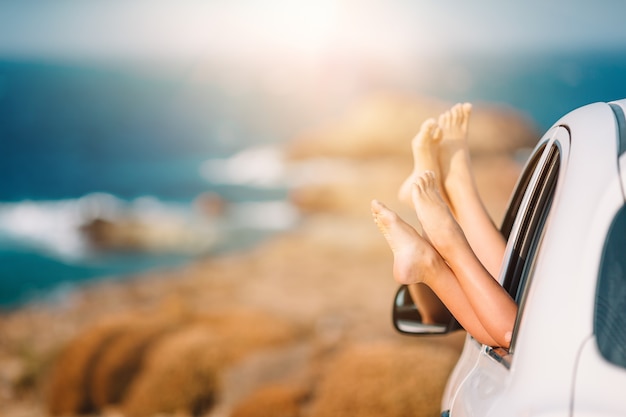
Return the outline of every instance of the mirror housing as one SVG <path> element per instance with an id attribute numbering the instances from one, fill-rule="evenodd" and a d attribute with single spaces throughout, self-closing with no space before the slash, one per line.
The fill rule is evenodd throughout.
<path id="1" fill-rule="evenodd" d="M 451 318 L 448 323 L 423 323 L 422 317 L 410 294 L 408 286 L 402 285 L 398 290 L 394 298 L 392 313 L 392 319 L 394 327 L 400 333 L 411 335 L 439 335 L 448 333 L 462 328 L 455 318 L 450 314 Z"/>

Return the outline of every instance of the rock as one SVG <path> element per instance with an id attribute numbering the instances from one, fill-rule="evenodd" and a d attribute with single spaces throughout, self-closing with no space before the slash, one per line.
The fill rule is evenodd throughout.
<path id="1" fill-rule="evenodd" d="M 126 217 L 121 216 L 113 220 L 98 218 L 93 219 L 81 227 L 81 231 L 91 245 L 99 250 L 118 251 L 160 252 L 169 253 L 198 253 L 208 250 L 216 242 L 218 232 L 207 223 L 197 224 L 171 219 L 163 219 L 159 221 L 140 220 L 132 216 Z"/>
<path id="2" fill-rule="evenodd" d="M 419 129 L 422 122 L 429 118 L 437 118 L 440 113 L 448 109 L 452 104 L 429 98 L 419 98 L 388 94 L 377 94 L 369 97 L 360 102 L 341 119 L 332 124 L 301 136 L 288 143 L 287 154 L 290 159 L 295 160 L 317 157 L 372 159 L 390 156 L 410 157 L 410 142 Z M 468 138 L 472 152 L 510 152 L 520 148 L 533 146 L 539 138 L 537 130 L 524 115 L 509 108 L 474 104 Z"/>
<path id="3" fill-rule="evenodd" d="M 230 417 L 297 417 L 301 415 L 302 407 L 309 393 L 303 387 L 281 384 L 274 384 L 261 387 L 235 408 Z"/>
<path id="4" fill-rule="evenodd" d="M 54 416 L 84 414 L 95 412 L 96 408 L 89 391 L 89 383 L 90 373 L 103 351 L 103 347 L 115 340 L 134 323 L 132 319 L 124 318 L 109 321 L 95 325 L 77 337 L 65 347 L 57 359 L 48 380 L 47 411 Z"/>
<path id="5" fill-rule="evenodd" d="M 406 345 L 396 345 L 392 343 L 380 343 L 346 346 L 329 365 L 314 394 L 310 408 L 311 415 L 318 417 L 339 417 L 358 416 L 362 417 L 387 416 L 392 417 L 410 416 L 435 417 L 440 415 L 439 403 L 447 379 L 458 357 L 458 348 L 422 339 Z"/>
<path id="6" fill-rule="evenodd" d="M 125 415 L 133 417 L 151 416 L 160 413 L 182 413 L 195 416 L 203 414 L 212 408 L 220 395 L 220 373 L 230 364 L 259 349 L 284 343 L 292 340 L 295 335 L 293 327 L 284 320 L 276 319 L 261 312 L 249 311 L 236 311 L 230 313 L 199 317 L 158 341 L 149 353 L 142 371 L 130 387 L 122 405 Z"/>

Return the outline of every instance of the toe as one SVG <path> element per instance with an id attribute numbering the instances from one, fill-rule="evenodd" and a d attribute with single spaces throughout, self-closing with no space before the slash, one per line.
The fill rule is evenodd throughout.
<path id="1" fill-rule="evenodd" d="M 449 110 L 447 110 L 439 115 L 438 120 L 439 127 L 446 128 L 448 124 L 449 114 Z"/>
<path id="2" fill-rule="evenodd" d="M 443 132 L 440 126 L 438 124 L 434 129 L 432 137 L 433 142 L 438 142 L 442 139 L 443 135 Z"/>

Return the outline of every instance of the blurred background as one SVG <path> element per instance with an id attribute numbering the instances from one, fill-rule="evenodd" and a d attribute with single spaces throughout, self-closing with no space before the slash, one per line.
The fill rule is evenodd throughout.
<path id="1" fill-rule="evenodd" d="M 401 1 L 215 1 L 153 2 L 2 2 L 0 15 L 0 305 L 7 307 L 58 288 L 60 284 L 178 264 L 200 254 L 248 245 L 274 231 L 291 227 L 298 217 L 286 201 L 286 185 L 276 147 L 304 131 L 336 119 L 347 108 L 373 92 L 386 91 L 425 95 L 445 100 L 498 103 L 521 111 L 543 132 L 562 115 L 578 106 L 597 101 L 608 101 L 626 96 L 626 30 L 621 19 L 626 6 L 618 0 L 583 3 L 530 1 L 521 3 Z"/>
<path id="2" fill-rule="evenodd" d="M 421 123 L 457 102 L 470 101 L 476 106 L 471 139 L 481 152 L 505 149 L 508 157 L 477 157 L 477 175 L 490 210 L 499 217 L 528 149 L 561 116 L 583 104 L 626 98 L 626 3 L 618 0 L 529 2 L 394 0 L 69 1 L 0 2 L 0 308 L 5 314 L 0 325 L 0 401 L 42 400 L 34 393 L 50 384 L 61 399 L 47 408 L 53 414 L 96 411 L 104 404 L 118 403 L 131 378 L 113 383 L 117 398 L 88 394 L 73 403 L 64 389 L 78 391 L 80 366 L 67 366 L 68 374 L 46 377 L 62 346 L 111 312 L 144 310 L 166 300 L 157 310 L 178 318 L 211 307 L 252 306 L 296 320 L 311 333 L 284 336 L 267 322 L 257 325 L 279 340 L 311 340 L 316 352 L 327 352 L 351 328 L 371 327 L 357 336 L 394 342 L 387 315 L 393 294 L 390 253 L 369 219 L 368 199 L 394 196 L 400 180 L 411 170 L 410 139 Z M 328 378 L 297 391 L 270 391 L 268 408 L 299 404 L 321 396 L 326 399 L 313 415 L 341 415 L 334 394 L 351 385 Z M 335 374 L 352 375 L 360 386 L 367 377 L 359 373 L 396 355 L 409 362 L 416 351 L 378 348 L 346 352 Z M 125 408 L 130 416 L 180 410 L 196 416 L 212 409 L 216 390 L 208 396 L 172 400 L 177 406 Z M 84 283 L 129 281 L 124 290 L 97 287 L 97 296 L 86 293 L 80 302 L 71 294 Z M 106 338 L 97 332 L 74 347 L 82 364 L 92 363 L 86 354 Z M 460 347 L 457 339 L 446 359 L 434 396 L 439 395 Z M 277 367 L 285 371 L 304 368 L 301 349 L 281 357 L 301 358 Z M 194 332 L 183 346 L 210 346 L 216 341 Z M 238 326 L 225 320 L 218 329 L 230 344 L 244 336 L 227 333 Z M 242 394 L 218 397 L 230 405 L 210 415 L 227 415 Z M 365 417 L 375 396 L 350 393 L 343 398 L 361 398 Z M 181 357 L 180 344 L 162 347 L 160 357 Z M 15 415 L 44 415 L 40 406 L 12 409 Z M 310 212 L 342 214 L 339 220 L 310 220 Z M 124 362 L 129 375 L 137 372 L 140 357 Z M 291 240 L 259 245 L 288 232 Z M 294 168 L 294 162 L 312 157 L 318 162 Z M 244 372 L 230 387 L 255 378 Z M 147 349 L 149 330 L 138 343 Z M 333 187 L 319 186 L 321 180 L 338 182 Z M 233 320 L 255 321 L 259 313 Z M 212 377 L 197 384 L 212 388 Z M 360 286 L 364 277 L 371 277 L 371 286 Z M 148 392 L 168 392 L 168 384 Z M 254 416 L 250 409 L 237 415 Z"/>

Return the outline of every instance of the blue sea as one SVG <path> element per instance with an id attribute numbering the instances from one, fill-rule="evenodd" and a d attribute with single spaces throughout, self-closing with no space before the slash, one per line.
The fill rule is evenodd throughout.
<path id="1" fill-rule="evenodd" d="M 11 308 L 35 297 L 53 298 L 77 283 L 138 273 L 154 268 L 170 268 L 194 258 L 253 245 L 277 231 L 287 229 L 297 222 L 297 215 L 287 202 L 287 189 L 277 170 L 281 144 L 328 117 L 333 108 L 331 102 L 319 119 L 305 111 L 297 112 L 289 98 L 249 87 L 243 92 L 224 85 L 216 73 L 215 82 L 191 82 L 186 70 L 156 71 L 138 66 L 84 64 L 0 59 L 0 308 Z M 485 102 L 505 105 L 523 111 L 542 132 L 561 116 L 578 107 L 596 101 L 608 101 L 626 97 L 626 51 L 602 51 L 535 53 L 471 54 L 428 60 L 429 70 L 418 79 L 389 80 L 378 86 L 455 101 Z M 197 245 L 188 251 L 166 250 L 101 250 L 85 242 L 79 226 L 90 220 L 115 217 L 121 213 L 133 219 L 151 218 L 155 224 L 185 224 L 199 233 L 194 237 L 202 242 L 205 225 L 207 246 Z M 219 218 L 198 220 L 196 203 L 200 195 L 218 196 L 229 204 L 228 214 Z"/>

